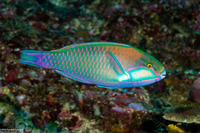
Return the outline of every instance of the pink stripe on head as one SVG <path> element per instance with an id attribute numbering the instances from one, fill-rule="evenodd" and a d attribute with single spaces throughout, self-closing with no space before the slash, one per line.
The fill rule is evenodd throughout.
<path id="1" fill-rule="evenodd" d="M 50 59 L 50 55 L 48 55 L 48 59 Z"/>
<path id="2" fill-rule="evenodd" d="M 83 62 L 81 62 L 81 68 L 83 66 Z"/>
<path id="3" fill-rule="evenodd" d="M 80 51 L 79 47 L 78 49 L 78 53 Z"/>
<path id="4" fill-rule="evenodd" d="M 67 57 L 69 55 L 69 51 L 67 51 Z"/>
<path id="5" fill-rule="evenodd" d="M 69 61 L 71 59 L 70 55 L 69 57 Z"/>
<path id="6" fill-rule="evenodd" d="M 86 45 L 86 51 L 88 51 L 88 47 Z"/>
<path id="7" fill-rule="evenodd" d="M 80 61 L 82 61 L 82 57 L 80 57 Z"/>
<path id="8" fill-rule="evenodd" d="M 76 66 L 76 62 L 74 62 L 74 66 Z"/>
<path id="9" fill-rule="evenodd" d="M 72 61 L 74 61 L 74 57 L 72 57 Z"/>
<path id="10" fill-rule="evenodd" d="M 72 63 L 73 62 L 70 62 L 70 67 Z"/>
<path id="11" fill-rule="evenodd" d="M 61 53 L 59 53 L 59 56 L 61 56 Z"/>
<path id="12" fill-rule="evenodd" d="M 54 63 L 56 63 L 56 60 L 54 60 Z"/>
<path id="13" fill-rule="evenodd" d="M 75 53 L 75 48 L 74 51 Z"/>
<path id="14" fill-rule="evenodd" d="M 77 62 L 77 66 L 79 66 L 79 62 Z"/>
<path id="15" fill-rule="evenodd" d="M 63 69 L 65 69 L 65 65 L 64 64 Z"/>
<path id="16" fill-rule="evenodd" d="M 86 55 L 84 58 L 84 61 L 86 61 Z"/>
<path id="17" fill-rule="evenodd" d="M 53 56 L 53 53 L 50 55 Z"/>
<path id="18" fill-rule="evenodd" d="M 61 55 L 61 60 L 63 60 L 63 57 Z"/>
<path id="19" fill-rule="evenodd" d="M 144 67 L 140 66 L 142 67 L 137 67 L 128 69 L 128 71 L 140 68 L 147 68 L 145 67 Z M 151 67 L 151 69 L 154 73 L 156 76 L 160 76 L 161 75 L 157 74 L 157 72 L 153 69 Z"/>
<path id="20" fill-rule="evenodd" d="M 65 56 L 64 52 L 62 52 L 63 56 Z"/>
<path id="21" fill-rule="evenodd" d="M 76 61 L 78 62 L 78 57 L 76 57 Z"/>
<path id="22" fill-rule="evenodd" d="M 94 62 L 92 67 L 94 68 L 95 63 Z"/>
<path id="23" fill-rule="evenodd" d="M 89 62 L 89 68 L 91 66 L 91 62 Z"/>
<path id="24" fill-rule="evenodd" d="M 97 51 L 95 51 L 95 56 L 97 56 Z"/>
<path id="25" fill-rule="evenodd" d="M 81 52 L 79 52 L 79 56 L 81 56 Z"/>
<path id="26" fill-rule="evenodd" d="M 92 58 L 92 63 L 94 60 L 94 55 Z"/>
<path id="27" fill-rule="evenodd" d="M 85 52 L 83 52 L 83 56 L 85 56 Z"/>
<path id="28" fill-rule="evenodd" d="M 66 55 L 64 60 L 66 61 Z"/>
<path id="29" fill-rule="evenodd" d="M 71 66 L 71 72 L 73 70 Z"/>
<path id="30" fill-rule="evenodd" d="M 96 68 L 98 68 L 99 64 L 100 63 L 97 63 Z"/>
<path id="31" fill-rule="evenodd" d="M 60 61 L 60 59 L 58 62 L 59 65 Z"/>
<path id="32" fill-rule="evenodd" d="M 58 57 L 57 55 L 57 59 L 58 61 Z"/>
<path id="33" fill-rule="evenodd" d="M 68 62 L 66 62 L 66 65 L 68 65 Z"/>
<path id="34" fill-rule="evenodd" d="M 57 56 L 57 53 L 55 53 L 55 56 Z"/>
<path id="35" fill-rule="evenodd" d="M 96 50 L 96 46 L 94 46 L 94 52 Z"/>
<path id="36" fill-rule="evenodd" d="M 55 56 L 53 56 L 53 59 L 55 59 Z"/>
<path id="37" fill-rule="evenodd" d="M 97 55 L 96 60 L 97 63 L 99 58 L 99 57 Z"/>
<path id="38" fill-rule="evenodd" d="M 89 56 L 89 51 L 87 51 L 87 56 Z"/>
<path id="39" fill-rule="evenodd" d="M 78 71 L 80 71 L 80 67 L 78 67 Z"/>
<path id="40" fill-rule="evenodd" d="M 92 51 L 92 47 L 90 45 L 90 51 Z"/>
<path id="41" fill-rule="evenodd" d="M 100 50 L 100 46 L 96 46 L 98 47 L 98 52 Z"/>
<path id="42" fill-rule="evenodd" d="M 86 69 L 86 72 L 88 72 L 88 66 Z"/>
<path id="43" fill-rule="evenodd" d="M 67 71 L 69 68 L 69 66 L 67 66 Z"/>
<path id="44" fill-rule="evenodd" d="M 50 63 L 52 63 L 52 59 L 50 59 Z"/>
<path id="45" fill-rule="evenodd" d="M 89 75 L 89 73 L 87 73 L 87 78 Z"/>
<path id="46" fill-rule="evenodd" d="M 91 55 L 93 55 L 93 51 L 91 51 Z"/>
<path id="47" fill-rule="evenodd" d="M 76 58 L 77 54 L 75 51 L 75 56 Z"/>
<path id="48" fill-rule="evenodd" d="M 82 46 L 82 48 L 82 53 L 84 50 Z"/>
<path id="49" fill-rule="evenodd" d="M 82 66 L 82 72 L 84 72 L 84 68 Z"/>
<path id="50" fill-rule="evenodd" d="M 59 68 L 61 68 L 61 65 L 59 65 Z"/>
<path id="51" fill-rule="evenodd" d="M 64 63 L 64 61 L 62 61 L 62 66 Z"/>

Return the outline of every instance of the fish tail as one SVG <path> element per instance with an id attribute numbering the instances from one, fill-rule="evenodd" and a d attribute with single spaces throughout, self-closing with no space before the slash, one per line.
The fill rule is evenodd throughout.
<path id="1" fill-rule="evenodd" d="M 46 63 L 45 64 L 42 60 L 47 56 L 45 55 L 49 52 L 45 51 L 29 50 L 23 50 L 19 52 L 22 53 L 21 57 L 19 61 L 21 63 L 37 67 L 42 67 L 47 68 Z"/>

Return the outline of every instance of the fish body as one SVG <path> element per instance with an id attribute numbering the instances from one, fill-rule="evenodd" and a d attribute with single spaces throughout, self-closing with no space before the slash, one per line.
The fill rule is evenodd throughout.
<path id="1" fill-rule="evenodd" d="M 123 88 L 137 86 L 144 86 L 158 81 L 164 78 L 166 73 L 164 66 L 155 58 L 140 50 L 129 45 L 125 44 L 110 42 L 91 42 L 87 43 L 83 43 L 70 45 L 56 50 L 49 51 L 45 51 L 25 50 L 21 51 L 22 55 L 20 59 L 21 63 L 44 68 L 52 69 L 56 72 L 64 76 L 72 79 L 77 81 L 89 84 L 94 84 L 100 87 L 113 89 L 116 88 Z"/>

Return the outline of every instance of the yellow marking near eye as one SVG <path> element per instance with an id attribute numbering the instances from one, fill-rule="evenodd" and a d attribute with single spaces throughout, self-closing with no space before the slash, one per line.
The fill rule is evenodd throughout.
<path id="1" fill-rule="evenodd" d="M 152 64 L 147 64 L 147 68 L 152 68 Z"/>

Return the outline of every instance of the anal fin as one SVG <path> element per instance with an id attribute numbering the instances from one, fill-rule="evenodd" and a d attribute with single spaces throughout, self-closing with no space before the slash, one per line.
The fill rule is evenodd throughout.
<path id="1" fill-rule="evenodd" d="M 60 70 L 55 69 L 54 71 L 63 76 L 74 80 L 80 82 L 84 83 L 91 84 L 91 83 L 85 80 L 80 78 L 80 76 L 72 75 L 74 74 L 69 74 L 68 72 Z"/>
<path id="2" fill-rule="evenodd" d="M 101 88 L 114 89 L 118 89 L 120 87 L 112 87 L 106 86 L 96 85 Z"/>

